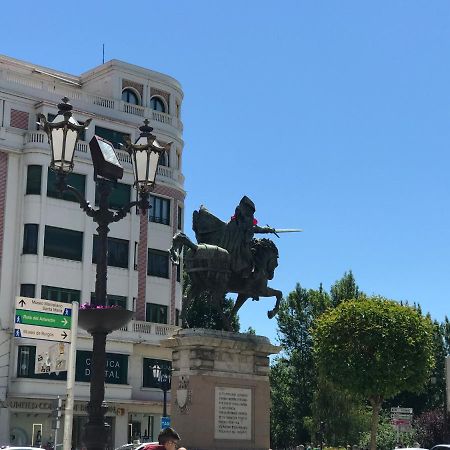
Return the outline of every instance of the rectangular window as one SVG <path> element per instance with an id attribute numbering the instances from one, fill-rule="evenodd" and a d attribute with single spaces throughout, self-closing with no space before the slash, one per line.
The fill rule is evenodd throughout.
<path id="1" fill-rule="evenodd" d="M 39 224 L 24 224 L 23 248 L 23 254 L 38 254 L 38 236 Z"/>
<path id="2" fill-rule="evenodd" d="M 180 326 L 180 311 L 179 309 L 175 309 L 175 324 L 176 326 Z"/>
<path id="3" fill-rule="evenodd" d="M 49 226 L 45 226 L 44 251 L 44 256 L 48 256 L 65 259 L 80 261 L 82 260 L 83 232 L 82 232 Z"/>
<path id="4" fill-rule="evenodd" d="M 113 267 L 128 268 L 129 241 L 115 238 L 108 238 L 108 265 Z M 99 239 L 97 235 L 94 235 L 93 246 L 93 250 L 92 261 L 95 265 L 97 262 L 97 254 L 99 246 Z"/>
<path id="5" fill-rule="evenodd" d="M 60 198 L 60 192 L 55 185 L 57 178 L 56 173 L 49 168 L 48 170 L 47 191 L 47 196 L 49 197 L 61 199 L 68 201 L 77 202 L 76 197 L 71 192 L 65 191 Z M 67 174 L 67 184 L 72 186 L 78 190 L 83 197 L 85 196 L 85 182 L 86 176 L 81 174 L 73 173 Z"/>
<path id="6" fill-rule="evenodd" d="M 25 346 L 18 346 L 17 371 L 17 378 L 34 378 L 39 379 L 62 380 L 66 380 L 66 371 L 59 372 L 59 374 L 53 373 L 48 373 L 36 374 L 35 371 L 36 347 L 27 345 Z"/>
<path id="7" fill-rule="evenodd" d="M 50 286 L 45 286 L 44 284 L 41 288 L 41 298 L 44 299 L 51 300 L 59 302 L 68 303 L 75 301 L 79 302 L 81 295 L 81 291 L 72 289 Z"/>
<path id="8" fill-rule="evenodd" d="M 57 375 L 54 373 L 35 374 L 36 346 L 18 346 L 17 371 L 17 378 L 28 378 L 58 380 L 66 380 L 67 371 L 62 371 Z M 128 355 L 110 353 L 106 353 L 105 382 L 113 384 L 127 384 L 128 366 Z M 76 364 L 75 381 L 88 382 L 90 381 L 91 358 L 92 352 L 88 351 L 77 351 L 76 358 Z"/>
<path id="9" fill-rule="evenodd" d="M 127 184 L 121 183 L 115 183 L 112 188 L 111 193 L 109 197 L 109 208 L 114 210 L 118 210 L 118 209 L 127 205 L 130 203 L 131 190 L 131 186 Z M 95 198 L 95 203 L 98 207 L 99 201 L 99 196 L 98 187 L 96 183 Z"/>
<path id="10" fill-rule="evenodd" d="M 125 137 L 131 138 L 129 134 L 105 128 L 99 126 L 95 126 L 95 134 L 100 137 L 104 138 L 113 144 L 114 148 L 118 149 L 122 148 L 120 144 L 125 145 Z"/>
<path id="11" fill-rule="evenodd" d="M 169 257 L 168 252 L 152 249 L 148 249 L 148 267 L 147 274 L 153 276 L 164 278 L 169 278 Z"/>
<path id="12" fill-rule="evenodd" d="M 35 284 L 21 284 L 20 287 L 20 296 L 32 298 L 35 298 Z"/>
<path id="13" fill-rule="evenodd" d="M 177 211 L 177 226 L 179 230 L 182 230 L 182 220 L 183 216 L 182 211 L 183 211 L 181 206 L 178 206 Z"/>
<path id="14" fill-rule="evenodd" d="M 171 370 L 172 366 L 171 361 L 156 359 L 147 358 L 143 358 L 143 387 L 159 388 L 158 380 L 154 377 L 153 373 L 153 369 L 156 365 L 162 368 L 166 368 Z"/>
<path id="15" fill-rule="evenodd" d="M 150 199 L 149 199 L 151 207 L 149 210 L 149 218 L 150 222 L 163 223 L 161 224 L 170 225 L 170 200 L 156 196 L 150 194 Z"/>
<path id="16" fill-rule="evenodd" d="M 167 317 L 168 307 L 164 305 L 150 303 L 146 303 L 146 322 L 160 323 L 167 324 Z"/>
<path id="17" fill-rule="evenodd" d="M 138 263 L 137 265 L 138 257 L 138 242 L 135 242 L 134 249 L 134 270 L 138 270 Z"/>
<path id="18" fill-rule="evenodd" d="M 118 306 L 124 309 L 127 309 L 127 298 L 128 297 L 115 295 L 107 294 L 107 300 L 106 302 L 107 306 Z M 95 299 L 95 292 L 91 292 L 91 302 L 92 304 Z"/>
<path id="19" fill-rule="evenodd" d="M 40 195 L 41 193 L 42 165 L 27 165 L 27 178 L 26 191 L 26 195 Z"/>

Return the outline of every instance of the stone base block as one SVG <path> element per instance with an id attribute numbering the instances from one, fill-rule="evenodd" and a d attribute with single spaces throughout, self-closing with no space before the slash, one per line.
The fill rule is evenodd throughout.
<path id="1" fill-rule="evenodd" d="M 278 353 L 279 347 L 272 345 L 266 337 L 202 329 L 178 330 L 176 335 L 162 342 L 164 346 L 171 348 L 173 353 L 173 369 L 171 398 L 172 424 L 182 438 L 181 445 L 191 450 L 225 450 L 270 449 L 270 391 L 268 375 L 270 354 Z"/>

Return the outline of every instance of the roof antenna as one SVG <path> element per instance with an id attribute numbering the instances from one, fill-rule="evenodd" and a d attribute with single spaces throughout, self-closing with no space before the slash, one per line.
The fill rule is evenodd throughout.
<path id="1" fill-rule="evenodd" d="M 104 65 L 105 61 L 105 46 L 104 42 L 102 46 L 103 48 L 102 54 L 103 58 L 103 62 L 102 62 Z"/>

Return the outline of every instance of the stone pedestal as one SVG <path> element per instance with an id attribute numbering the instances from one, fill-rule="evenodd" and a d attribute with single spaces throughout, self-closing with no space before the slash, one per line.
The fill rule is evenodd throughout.
<path id="1" fill-rule="evenodd" d="M 200 329 L 179 330 L 173 337 L 163 341 L 162 345 L 171 348 L 173 353 L 173 368 L 171 398 L 171 423 L 180 435 L 182 440 L 180 444 L 191 450 L 223 450 L 270 449 L 270 391 L 268 374 L 269 370 L 269 355 L 279 352 L 279 347 L 272 345 L 266 337 L 220 331 Z"/>

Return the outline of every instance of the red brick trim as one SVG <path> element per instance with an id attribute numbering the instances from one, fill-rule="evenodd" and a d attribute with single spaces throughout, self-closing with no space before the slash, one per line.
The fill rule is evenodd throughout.
<path id="1" fill-rule="evenodd" d="M 179 202 L 183 204 L 186 194 L 185 192 L 178 189 L 173 188 L 163 185 L 155 185 L 155 187 L 151 193 L 163 195 L 173 198 Z"/>
<path id="2" fill-rule="evenodd" d="M 8 162 L 8 156 L 5 152 L 0 152 L 0 275 L 1 271 L 3 252 L 4 229 L 5 207 L 6 209 L 7 180 Z"/>
<path id="3" fill-rule="evenodd" d="M 136 319 L 145 321 L 146 296 L 148 245 L 148 228 L 149 224 L 148 213 L 140 215 L 140 225 L 137 262 L 138 268 L 138 296 L 136 302 Z M 156 185 L 152 193 L 157 195 L 161 195 L 175 199 L 172 202 L 172 232 L 174 235 L 177 231 L 177 210 L 178 206 L 183 204 L 186 193 L 177 189 L 162 185 Z M 176 285 L 176 266 L 171 264 L 170 276 L 171 280 L 171 290 L 169 320 L 170 324 L 175 324 L 175 307 L 176 303 L 175 299 Z"/>
<path id="4" fill-rule="evenodd" d="M 28 129 L 29 121 L 29 114 L 28 112 L 12 109 L 11 108 L 10 119 L 10 126 L 16 128 L 18 128 L 26 130 Z"/>
<path id="5" fill-rule="evenodd" d="M 138 258 L 137 262 L 138 268 L 138 296 L 136 302 L 136 319 L 138 320 L 145 321 L 146 295 L 147 269 L 147 259 L 148 253 L 147 249 L 148 245 L 148 211 L 140 215 L 139 241 L 138 244 Z"/>

